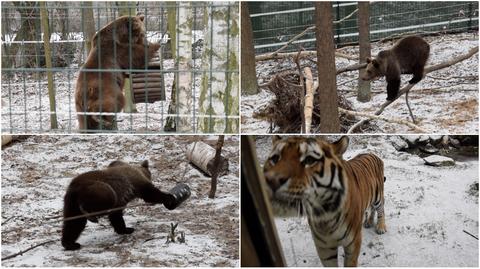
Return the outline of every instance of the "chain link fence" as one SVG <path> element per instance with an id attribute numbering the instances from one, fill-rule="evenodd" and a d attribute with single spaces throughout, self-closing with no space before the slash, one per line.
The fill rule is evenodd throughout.
<path id="1" fill-rule="evenodd" d="M 2 133 L 73 133 L 79 131 L 77 116 L 87 115 L 98 121 L 99 127 L 91 130 L 80 130 L 89 132 L 154 133 L 172 132 L 185 133 L 237 133 L 239 123 L 238 64 L 239 36 L 238 19 L 239 15 L 238 2 L 43 2 L 44 7 L 40 2 L 2 2 L 2 32 L 1 36 L 2 56 L 1 84 L 2 94 Z M 151 43 L 160 43 L 161 47 L 151 60 L 145 51 L 145 67 L 135 68 L 132 63 L 135 57 L 136 41 L 131 22 L 128 26 L 128 41 L 123 43 L 116 40 L 106 45 L 100 42 L 103 34 L 97 33 L 105 26 L 123 16 L 144 15 L 145 39 L 144 45 L 146 52 Z M 95 95 L 100 97 L 93 100 L 89 97 L 84 101 L 100 103 L 100 109 L 90 110 L 86 104 L 81 112 L 75 107 L 79 102 L 75 95 L 80 69 L 94 74 L 99 86 Z M 114 110 L 106 108 L 110 85 L 123 85 L 123 92 L 119 95 L 125 95 L 125 106 L 116 103 Z M 89 49 L 94 47 L 98 50 L 92 67 L 81 67 L 88 61 Z M 115 25 L 109 34 L 116 37 L 122 30 Z M 108 117 L 114 117 L 115 126 L 109 126 Z M 89 36 L 95 33 L 100 37 L 91 41 Z M 109 75 L 120 81 L 107 82 Z M 128 51 L 127 55 L 121 54 L 122 47 Z M 126 67 L 119 64 L 122 60 L 128 63 Z M 89 83 L 94 83 L 92 77 L 88 77 Z"/>
<path id="2" fill-rule="evenodd" d="M 426 34 L 433 33 L 451 33 L 478 30 L 478 2 L 440 2 L 436 1 L 418 2 L 385 1 L 387 2 L 370 2 L 370 37 L 372 41 L 378 40 L 399 34 L 408 33 Z M 257 54 L 275 51 L 287 42 L 293 37 L 314 24 L 314 2 L 249 2 L 249 10 L 252 21 L 255 47 Z M 357 13 L 338 24 L 333 25 L 336 45 L 341 46 L 358 42 Z M 334 20 L 341 20 L 357 9 L 357 2 L 332 2 Z M 315 49 L 315 32 L 310 32 L 289 46 L 285 51 L 298 51 L 298 44 L 307 49 Z"/>

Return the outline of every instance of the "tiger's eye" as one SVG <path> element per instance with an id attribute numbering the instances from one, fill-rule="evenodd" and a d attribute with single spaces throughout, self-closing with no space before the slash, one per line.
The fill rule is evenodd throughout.
<path id="1" fill-rule="evenodd" d="M 311 156 L 307 156 L 302 162 L 302 163 L 304 166 L 309 165 L 315 164 L 315 163 L 319 161 L 319 160 Z"/>
<path id="2" fill-rule="evenodd" d="M 273 155 L 270 159 L 270 160 L 274 166 L 279 160 L 280 158 L 280 156 L 276 154 L 277 155 Z"/>

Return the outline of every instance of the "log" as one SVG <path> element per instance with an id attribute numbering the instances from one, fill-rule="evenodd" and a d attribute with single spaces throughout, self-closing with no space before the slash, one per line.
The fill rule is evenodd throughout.
<path id="1" fill-rule="evenodd" d="M 311 127 L 313 108 L 314 87 L 313 76 L 310 68 L 309 67 L 305 67 L 304 69 L 306 82 L 306 86 L 305 103 L 304 107 L 305 127 L 305 133 L 310 133 Z"/>
<path id="2" fill-rule="evenodd" d="M 202 171 L 211 177 L 218 168 L 218 176 L 226 175 L 228 172 L 228 159 L 220 155 L 220 159 L 218 167 L 214 167 L 214 162 L 216 150 L 209 145 L 201 141 L 196 142 L 192 143 L 188 146 L 186 154 L 188 160 Z"/>

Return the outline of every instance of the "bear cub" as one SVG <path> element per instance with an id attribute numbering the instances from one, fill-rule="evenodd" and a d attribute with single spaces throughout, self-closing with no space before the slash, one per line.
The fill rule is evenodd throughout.
<path id="1" fill-rule="evenodd" d="M 120 70 L 135 69 L 143 69 L 154 56 L 160 47 L 160 43 L 145 43 L 145 34 L 144 15 L 134 16 L 135 17 L 124 16 L 120 17 L 102 28 L 95 34 L 92 40 L 92 47 L 84 65 L 81 69 L 77 81 L 75 95 L 76 113 L 93 112 L 103 112 L 114 113 L 121 112 L 125 104 L 125 98 L 123 92 L 124 82 L 126 74 Z M 114 115 L 88 115 L 78 114 L 79 130 L 84 131 L 105 129 L 110 130 L 116 128 Z M 87 69 L 95 69 L 90 71 Z"/>
<path id="2" fill-rule="evenodd" d="M 136 198 L 142 198 L 146 203 L 162 204 L 171 211 L 175 206 L 175 197 L 170 193 L 161 191 L 152 184 L 148 161 L 144 160 L 140 165 L 132 165 L 119 161 L 112 162 L 106 169 L 87 172 L 79 175 L 73 179 L 68 187 L 64 200 L 64 218 L 61 243 L 66 250 L 78 250 L 81 246 L 76 241 L 84 229 L 88 220 L 92 222 L 98 222 L 97 215 L 69 220 L 64 219 L 94 212 L 102 211 L 126 206 L 131 201 Z M 123 210 L 119 210 L 108 213 L 108 218 L 116 233 L 121 234 L 131 234 L 135 229 L 126 226 L 123 216 Z"/>
<path id="3" fill-rule="evenodd" d="M 383 76 L 386 76 L 387 86 L 387 100 L 392 101 L 397 97 L 400 86 L 400 74 L 413 74 L 413 76 L 409 83 L 414 84 L 419 82 L 423 78 L 425 65 L 429 57 L 430 47 L 428 43 L 423 38 L 416 36 L 408 36 L 398 41 L 391 49 L 380 51 L 375 59 L 367 58 L 367 64 L 366 71 L 360 79 L 367 80 L 373 80 Z"/>

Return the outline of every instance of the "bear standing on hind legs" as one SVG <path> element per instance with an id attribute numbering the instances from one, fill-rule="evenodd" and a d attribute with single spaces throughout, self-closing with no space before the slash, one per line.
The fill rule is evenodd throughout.
<path id="1" fill-rule="evenodd" d="M 409 83 L 414 84 L 419 82 L 423 78 L 425 65 L 429 57 L 430 47 L 428 43 L 423 38 L 416 36 L 408 36 L 398 41 L 391 49 L 380 51 L 374 59 L 367 58 L 367 64 L 366 71 L 361 79 L 366 80 L 373 80 L 383 76 L 386 76 L 387 86 L 387 101 L 393 101 L 397 96 L 399 91 L 401 79 L 400 78 L 401 74 L 413 74 L 413 76 Z"/>
<path id="2" fill-rule="evenodd" d="M 86 131 L 108 129 L 116 129 L 115 119 L 115 115 L 96 115 L 80 114 L 87 112 L 97 112 L 114 113 L 121 112 L 125 104 L 125 99 L 123 91 L 125 76 L 123 71 L 131 68 L 136 69 L 143 69 L 154 56 L 157 51 L 160 47 L 159 43 L 145 44 L 145 34 L 144 15 L 134 16 L 135 17 L 124 16 L 120 17 L 102 28 L 94 35 L 90 52 L 85 63 L 80 71 L 76 86 L 75 97 L 76 108 L 80 131 Z"/>

